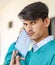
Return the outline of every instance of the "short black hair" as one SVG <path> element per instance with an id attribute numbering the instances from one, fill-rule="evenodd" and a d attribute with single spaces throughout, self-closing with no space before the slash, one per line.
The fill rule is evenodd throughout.
<path id="1" fill-rule="evenodd" d="M 29 6 L 24 7 L 24 8 L 18 15 L 19 17 L 25 20 L 31 20 L 29 21 L 35 20 L 39 18 L 42 18 L 44 20 L 47 16 L 48 18 L 48 12 L 49 12 L 48 8 L 46 4 L 41 2 L 34 2 L 34 3 L 27 5 Z"/>
<path id="2" fill-rule="evenodd" d="M 43 20 L 48 17 L 49 9 L 47 5 L 45 3 L 41 2 L 35 2 L 31 4 L 30 4 L 25 7 L 24 8 L 18 15 L 21 19 L 33 21 L 39 19 L 37 18 L 41 18 Z M 51 23 L 48 28 L 49 35 L 51 35 Z"/>

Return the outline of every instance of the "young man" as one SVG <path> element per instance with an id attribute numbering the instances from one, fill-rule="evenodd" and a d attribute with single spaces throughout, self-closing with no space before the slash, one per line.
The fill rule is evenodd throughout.
<path id="1" fill-rule="evenodd" d="M 32 47 L 32 48 L 27 54 L 26 58 L 25 59 L 20 57 L 21 56 L 17 56 L 15 60 L 14 56 L 16 56 L 17 52 L 17 51 L 14 52 L 12 51 L 16 48 L 14 47 L 16 43 L 13 43 L 10 47 L 6 56 L 4 65 L 14 65 L 14 61 L 16 65 L 55 65 L 55 43 L 54 36 L 53 35 L 49 35 L 49 34 L 48 30 L 50 29 L 48 29 L 50 25 L 50 20 L 48 16 L 48 12 L 49 12 L 48 8 L 44 3 L 40 2 L 37 2 L 30 4 L 23 9 L 19 14 L 18 16 L 23 20 L 23 26 L 30 38 L 36 42 Z M 11 58 L 12 55 L 12 60 Z M 11 53 L 13 52 L 13 54 Z"/>

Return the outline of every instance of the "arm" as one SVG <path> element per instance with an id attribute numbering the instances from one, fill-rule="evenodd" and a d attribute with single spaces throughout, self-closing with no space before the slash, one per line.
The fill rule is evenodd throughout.
<path id="1" fill-rule="evenodd" d="M 11 60 L 12 56 L 13 50 L 15 50 L 15 44 L 17 43 L 13 43 L 9 48 L 5 58 L 4 65 L 10 65 Z M 20 65 L 27 65 L 25 60 L 20 60 Z M 18 59 L 18 58 L 17 57 L 17 59 Z"/>
<path id="2" fill-rule="evenodd" d="M 11 60 L 13 50 L 16 48 L 14 47 L 16 43 L 12 43 L 10 47 L 9 48 L 4 61 L 4 65 L 9 65 Z"/>

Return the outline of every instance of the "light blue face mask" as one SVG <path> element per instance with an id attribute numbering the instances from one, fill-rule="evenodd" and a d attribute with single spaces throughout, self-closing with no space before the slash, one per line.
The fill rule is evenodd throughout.
<path id="1" fill-rule="evenodd" d="M 22 29 L 22 31 L 19 36 L 16 43 L 15 47 L 18 51 L 23 57 L 26 57 L 26 55 L 30 46 L 32 42 L 32 41 L 24 29 Z"/>

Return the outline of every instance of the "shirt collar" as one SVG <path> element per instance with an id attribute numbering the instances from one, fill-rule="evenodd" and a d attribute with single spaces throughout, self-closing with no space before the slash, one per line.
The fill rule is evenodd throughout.
<path id="1" fill-rule="evenodd" d="M 53 35 L 49 35 L 51 36 L 48 36 L 39 42 L 35 44 L 33 44 L 33 47 L 34 51 L 38 50 L 39 48 L 46 44 L 52 40 L 54 40 L 54 36 Z M 43 44 L 43 42 L 44 42 L 44 43 Z"/>

